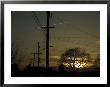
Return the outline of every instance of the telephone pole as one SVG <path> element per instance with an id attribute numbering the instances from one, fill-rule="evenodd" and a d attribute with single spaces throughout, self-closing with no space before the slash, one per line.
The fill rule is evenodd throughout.
<path id="1" fill-rule="evenodd" d="M 31 53 L 35 56 L 34 57 L 33 67 L 35 67 L 34 63 L 35 61 L 35 59 L 36 55 L 35 57 L 36 53 L 38 57 L 38 69 L 39 67 L 40 58 L 40 54 L 41 54 L 39 50 L 40 48 L 39 41 L 38 43 L 38 47 L 36 48 L 38 48 L 37 52 L 38 50 L 37 54 L 36 52 Z"/>
<path id="2" fill-rule="evenodd" d="M 42 28 L 46 28 L 46 68 L 48 71 L 49 67 L 49 28 L 54 28 L 54 26 L 49 26 L 50 13 L 50 11 L 47 11 L 46 13 L 47 19 L 47 23 L 46 27 L 40 27 Z"/>
<path id="3" fill-rule="evenodd" d="M 45 12 L 47 13 L 47 25 L 46 38 L 47 36 L 46 41 L 46 67 L 48 70 L 49 66 L 49 22 L 50 12 L 49 11 Z"/>
<path id="4" fill-rule="evenodd" d="M 42 53 L 39 52 L 40 46 L 39 45 L 39 41 L 38 44 L 38 54 L 37 52 L 38 56 L 38 68 L 39 66 L 40 58 L 39 55 Z"/>
<path id="5" fill-rule="evenodd" d="M 36 53 L 34 52 L 32 53 L 34 57 L 33 63 L 33 67 L 35 67 L 34 63 L 35 61 L 35 57 Z"/>

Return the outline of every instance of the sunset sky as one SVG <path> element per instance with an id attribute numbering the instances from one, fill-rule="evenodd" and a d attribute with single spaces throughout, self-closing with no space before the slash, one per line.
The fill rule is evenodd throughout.
<path id="1" fill-rule="evenodd" d="M 75 11 L 57 11 L 53 12 L 50 13 L 52 13 L 50 19 L 50 26 L 55 26 L 55 28 L 51 29 L 50 30 L 50 46 L 54 46 L 52 47 L 50 47 L 50 66 L 56 66 L 61 55 L 63 53 L 68 49 L 70 48 L 79 47 L 86 50 L 87 52 L 91 54 L 92 59 L 96 59 L 96 57 L 100 52 L 100 12 L 96 11 L 81 11 L 83 12 Z M 15 48 L 19 48 L 17 57 L 15 61 L 16 62 L 22 67 L 32 62 L 33 58 L 32 52 L 37 52 L 37 42 L 41 43 L 40 44 L 40 49 L 42 54 L 40 56 L 40 64 L 41 66 L 45 66 L 45 41 L 46 39 L 45 35 L 46 33 L 44 29 L 40 28 L 42 26 L 46 26 L 46 12 L 34 12 L 34 13 L 30 11 L 26 12 L 26 11 L 19 12 L 21 11 L 13 11 L 11 15 L 11 25 L 12 29 L 11 34 L 11 41 L 13 45 L 14 43 Z M 36 62 L 37 60 L 37 54 L 36 56 Z M 37 61 L 36 64 L 37 66 Z"/>

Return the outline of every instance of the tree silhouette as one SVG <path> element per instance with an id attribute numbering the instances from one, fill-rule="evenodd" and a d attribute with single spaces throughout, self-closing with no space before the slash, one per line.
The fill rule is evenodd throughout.
<path id="1" fill-rule="evenodd" d="M 64 52 L 61 56 L 60 62 L 61 64 L 64 63 L 73 63 L 73 68 L 75 68 L 75 65 L 74 64 L 76 60 L 76 58 L 81 58 L 81 59 L 83 63 L 85 58 L 90 58 L 90 54 L 88 53 L 83 49 L 77 47 L 75 48 L 69 49 Z"/>

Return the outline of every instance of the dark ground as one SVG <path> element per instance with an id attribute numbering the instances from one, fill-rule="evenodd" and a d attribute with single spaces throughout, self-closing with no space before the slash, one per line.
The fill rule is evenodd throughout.
<path id="1" fill-rule="evenodd" d="M 44 68 L 40 67 L 41 68 L 34 67 L 36 68 L 32 67 L 28 67 L 23 70 L 24 71 L 20 71 L 17 65 L 15 64 L 14 63 L 11 67 L 11 76 L 14 77 L 99 77 L 100 75 L 100 69 L 98 68 L 85 69 L 84 71 L 84 69 L 82 70 L 83 69 L 73 70 L 69 71 L 71 70 L 65 70 L 65 69 L 61 67 L 57 70 L 52 69 L 54 68 L 49 68 L 48 70 Z"/>

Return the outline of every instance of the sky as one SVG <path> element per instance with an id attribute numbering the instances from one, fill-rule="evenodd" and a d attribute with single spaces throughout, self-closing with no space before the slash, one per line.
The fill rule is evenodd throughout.
<path id="1" fill-rule="evenodd" d="M 100 54 L 100 12 L 96 11 L 53 11 L 52 13 L 51 11 L 50 22 L 50 26 L 55 26 L 55 28 L 51 28 L 49 37 L 50 39 L 49 43 L 51 47 L 50 48 L 50 53 L 49 57 L 50 62 L 50 66 L 56 66 L 58 65 L 58 61 L 60 58 L 61 54 L 65 52 L 68 49 L 76 47 L 79 47 L 86 50 L 87 52 L 91 54 L 91 58 L 94 59 L 96 59 L 97 55 Z M 13 47 L 18 49 L 18 54 L 14 62 L 18 63 L 21 67 L 25 67 L 28 64 L 32 64 L 33 58 L 33 52 L 37 52 L 37 44 L 39 41 L 40 45 L 40 52 L 42 53 L 40 56 L 40 66 L 45 66 L 45 54 L 46 42 L 45 44 L 46 37 L 46 33 L 45 29 L 40 28 L 43 26 L 46 26 L 46 12 L 40 11 L 33 12 L 31 11 L 12 11 L 11 14 L 11 42 L 14 46 Z M 37 54 L 36 56 L 36 66 L 37 64 Z"/>

